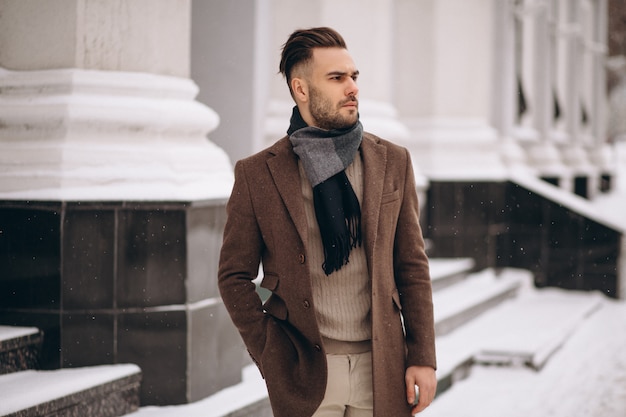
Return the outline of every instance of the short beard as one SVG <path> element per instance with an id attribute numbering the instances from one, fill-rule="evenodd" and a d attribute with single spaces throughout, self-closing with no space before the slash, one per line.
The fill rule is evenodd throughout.
<path id="1" fill-rule="evenodd" d="M 317 128 L 326 130 L 343 129 L 353 126 L 357 121 L 358 117 L 358 113 L 352 116 L 344 116 L 340 113 L 339 109 L 348 102 L 354 101 L 358 103 L 356 97 L 352 96 L 342 101 L 335 107 L 331 101 L 323 96 L 316 88 L 312 87 L 310 89 L 310 103 L 309 110 Z"/>

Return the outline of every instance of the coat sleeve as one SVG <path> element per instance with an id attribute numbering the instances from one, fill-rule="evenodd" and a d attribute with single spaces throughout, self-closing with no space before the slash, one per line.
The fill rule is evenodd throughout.
<path id="1" fill-rule="evenodd" d="M 227 215 L 218 269 L 218 285 L 224 304 L 240 334 L 252 358 L 263 373 L 259 360 L 265 344 L 267 323 L 268 317 L 264 314 L 261 300 L 252 281 L 257 277 L 264 244 L 255 214 L 250 193 L 250 189 L 243 162 L 239 161 L 235 167 L 235 180 L 232 192 L 226 207 Z"/>
<path id="2" fill-rule="evenodd" d="M 430 366 L 436 369 L 434 319 L 431 284 L 428 261 L 419 220 L 419 207 L 415 180 L 410 155 L 406 150 L 406 166 L 403 199 L 400 210 L 394 245 L 394 272 L 396 284 L 401 299 L 403 320 L 406 334 L 407 352 L 407 366 Z"/>

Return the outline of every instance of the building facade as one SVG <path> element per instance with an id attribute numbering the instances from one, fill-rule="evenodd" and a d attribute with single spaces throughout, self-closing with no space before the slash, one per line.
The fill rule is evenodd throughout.
<path id="1" fill-rule="evenodd" d="M 262 149 L 285 134 L 293 104 L 278 69 L 281 46 L 294 29 L 323 25 L 334 27 L 343 34 L 360 71 L 361 118 L 366 130 L 406 146 L 412 154 L 422 204 L 424 228 L 435 256 L 472 256 L 479 266 L 520 266 L 536 271 L 539 284 L 551 285 L 556 275 L 568 287 L 602 289 L 616 295 L 622 231 L 617 226 L 545 199 L 532 179 L 540 179 L 566 194 L 589 200 L 610 191 L 614 180 L 614 159 L 606 140 L 607 0 L 243 0 L 234 2 L 207 0 L 0 0 L 0 324 L 36 325 L 45 331 L 44 368 L 127 362 L 139 363 L 143 371 L 142 398 L 143 404 L 173 404 L 197 400 L 239 380 L 244 350 L 217 294 L 216 273 L 225 202 L 232 186 L 232 162 Z M 603 242 L 599 247 L 553 247 L 548 236 L 564 229 L 540 230 L 535 226 L 545 221 L 568 225 L 568 241 L 589 230 Z M 610 257 L 609 271 L 596 274 L 598 257 L 569 258 L 578 249 Z M 536 245 L 537 252 L 520 254 L 515 241 Z M 569 279 L 584 273 L 593 279 Z M 564 258 L 570 270 L 559 270 Z M 565 253 L 565 258 L 544 255 Z"/>

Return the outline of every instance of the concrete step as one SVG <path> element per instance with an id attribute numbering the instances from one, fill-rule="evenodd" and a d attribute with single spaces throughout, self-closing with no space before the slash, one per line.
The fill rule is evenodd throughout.
<path id="1" fill-rule="evenodd" d="M 43 340 L 43 334 L 38 328 L 31 327 L 0 326 L 0 375 L 31 369 L 36 369 L 37 367 Z"/>
<path id="2" fill-rule="evenodd" d="M 435 292 L 433 296 L 436 336 L 442 336 L 449 333 L 505 300 L 514 296 L 520 287 L 531 275 L 527 271 L 507 270 L 501 274 L 492 269 L 487 269 L 482 271 L 468 275 L 466 279 L 460 281 L 454 285 Z"/>
<path id="3" fill-rule="evenodd" d="M 522 366 L 538 370 L 542 368 L 553 354 L 557 351 L 578 328 L 583 321 L 602 306 L 603 298 L 600 294 L 583 293 L 550 288 L 534 289 L 530 280 L 520 291 L 516 297 L 503 303 L 446 335 L 437 338 L 438 369 L 437 373 L 439 381 L 438 392 L 443 392 L 457 381 L 466 377 L 474 364 L 483 364 L 505 366 Z"/>
<path id="4" fill-rule="evenodd" d="M 137 412 L 131 413 L 126 417 L 177 417 L 181 416 L 190 417 L 273 417 L 265 384 L 258 370 L 255 365 L 248 365 L 242 371 L 242 382 L 222 390 L 211 396 L 190 404 L 170 406 L 150 406 L 140 408 Z"/>
<path id="5" fill-rule="evenodd" d="M 452 384 L 468 375 L 476 363 L 495 364 L 501 366 L 521 366 L 539 370 L 548 360 L 570 337 L 587 317 L 602 307 L 604 298 L 599 294 L 580 293 L 550 288 L 534 289 L 532 273 L 522 270 L 506 268 L 497 273 L 491 269 L 469 275 L 455 284 L 435 292 L 435 315 L 442 333 L 437 336 L 437 342 L 439 394 L 447 390 Z M 255 366 L 251 365 L 244 369 L 242 383 L 221 391 L 210 397 L 192 404 L 166 407 L 143 407 L 128 417 L 174 417 L 183 415 L 187 417 L 272 417 L 265 385 Z"/>
<path id="6" fill-rule="evenodd" d="M 495 273 L 488 273 L 468 275 L 474 267 L 474 261 L 467 258 L 454 258 L 446 259 L 436 258 L 431 260 L 431 276 L 433 280 L 433 285 L 440 300 L 445 303 L 456 294 L 467 295 L 472 292 L 472 297 L 466 297 L 466 301 L 457 303 L 460 309 L 449 309 L 441 308 L 442 313 L 439 317 L 441 321 L 440 326 L 444 327 L 450 325 L 455 316 L 466 314 L 468 307 L 472 314 L 483 308 L 483 303 L 489 305 L 489 301 L 497 298 L 495 294 L 500 295 L 520 283 L 520 276 L 513 279 L 504 277 L 500 282 L 495 277 Z M 139 411 L 127 417 L 173 417 L 183 415 L 187 417 L 271 417 L 272 414 L 264 382 L 255 366 L 250 365 L 243 369 L 242 382 L 219 392 L 210 397 L 192 404 L 164 407 L 142 407 Z M 488 297 L 483 297 L 475 293 L 486 290 L 495 285 L 499 291 L 490 291 Z M 453 288 L 460 286 L 465 289 L 458 292 L 452 292 Z M 477 302 L 482 307 L 475 307 Z M 508 284 L 503 286 L 499 283 Z"/>
<path id="7" fill-rule="evenodd" d="M 140 369 L 135 365 L 123 364 L 121 365 L 108 365 L 47 371 L 26 370 L 0 376 L 0 416 L 11 417 L 33 417 L 37 416 L 56 417 L 117 417 L 132 412 L 139 407 L 139 389 L 141 377 Z"/>
<path id="8" fill-rule="evenodd" d="M 433 291 L 437 291 L 453 285 L 465 279 L 469 273 L 473 271 L 475 264 L 474 260 L 471 258 L 432 258 L 429 260 L 431 280 Z"/>
<path id="9" fill-rule="evenodd" d="M 512 417 L 545 416 L 559 417 L 584 416 L 621 417 L 626 416 L 626 329 L 626 301 L 602 297 L 601 306 L 582 319 L 540 370 L 533 369 L 526 366 L 473 366 L 468 378 L 454 385 L 452 389 L 439 396 L 423 415 L 431 417 L 457 416 L 470 417 Z M 581 295 L 567 293 L 565 303 L 562 298 L 550 295 L 555 303 L 551 305 L 536 305 L 542 316 L 541 325 L 552 313 L 557 317 L 572 312 L 569 299 L 572 295 L 578 299 Z M 551 337 L 540 337 L 548 343 Z M 529 333 L 521 329 L 522 334 L 528 337 Z M 597 294 L 587 293 L 591 298 Z M 553 323 L 550 327 L 559 330 Z M 540 336 L 534 332 L 532 336 Z"/>

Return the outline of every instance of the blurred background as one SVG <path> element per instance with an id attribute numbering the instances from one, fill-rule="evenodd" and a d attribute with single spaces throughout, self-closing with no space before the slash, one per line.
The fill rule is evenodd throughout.
<path id="1" fill-rule="evenodd" d="M 364 129 L 409 148 L 414 163 L 429 254 L 439 264 L 453 266 L 461 262 L 463 273 L 514 268 L 529 272 L 533 286 L 599 292 L 612 299 L 626 298 L 624 232 L 626 141 L 626 1 L 615 0 L 0 0 L 0 322 L 2 329 L 27 329 L 29 343 L 6 350 L 5 360 L 21 367 L 54 370 L 129 363 L 140 366 L 142 383 L 132 380 L 141 405 L 164 405 L 194 402 L 241 381 L 241 368 L 248 365 L 242 344 L 222 305 L 216 286 L 217 263 L 234 162 L 262 149 L 285 135 L 293 103 L 278 70 L 281 47 L 293 29 L 330 25 L 343 35 L 360 72 L 360 111 Z"/>

